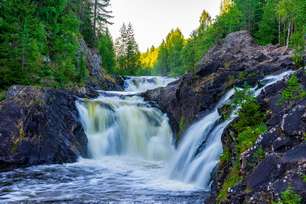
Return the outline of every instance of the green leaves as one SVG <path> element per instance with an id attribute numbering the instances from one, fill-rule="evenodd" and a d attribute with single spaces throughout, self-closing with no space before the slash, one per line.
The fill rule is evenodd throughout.
<path id="1" fill-rule="evenodd" d="M 287 86 L 282 92 L 281 95 L 281 101 L 279 102 L 283 103 L 298 100 L 302 99 L 306 97 L 306 92 L 302 87 L 298 80 L 297 76 L 294 74 L 289 78 Z"/>

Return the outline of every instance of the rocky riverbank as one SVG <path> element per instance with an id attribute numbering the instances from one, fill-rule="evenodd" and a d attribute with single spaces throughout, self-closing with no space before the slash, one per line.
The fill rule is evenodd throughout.
<path id="1" fill-rule="evenodd" d="M 274 202 L 287 203 L 301 203 L 306 200 L 306 147 L 305 143 L 306 129 L 306 79 L 305 69 L 301 68 L 289 78 L 266 88 L 253 105 L 258 109 L 259 115 L 252 115 L 245 119 L 251 121 L 258 116 L 258 125 L 239 128 L 249 131 L 248 135 L 242 135 L 237 129 L 237 123 L 242 124 L 240 118 L 234 121 L 226 130 L 222 136 L 224 151 L 221 161 L 213 176 L 212 195 L 206 203 L 270 203 Z M 225 92 L 234 86 L 246 84 L 253 86 L 266 75 L 278 73 L 288 70 L 297 70 L 291 59 L 292 52 L 284 47 L 270 46 L 263 47 L 255 44 L 251 36 L 247 32 L 241 31 L 229 35 L 209 51 L 199 64 L 197 72 L 185 75 L 179 80 L 171 84 L 167 87 L 147 92 L 143 95 L 147 100 L 152 101 L 165 112 L 169 115 L 172 126 L 179 138 L 186 127 L 211 109 Z M 261 130 L 256 129 L 262 122 Z M 242 148 L 252 146 L 246 150 Z M 241 141 L 247 144 L 240 144 Z"/>
<path id="2" fill-rule="evenodd" d="M 23 166 L 27 166 L 40 164 L 63 163 L 76 161 L 79 156 L 87 157 L 87 138 L 83 130 L 75 103 L 78 96 L 86 97 L 85 93 L 45 88 L 17 86 L 13 86 L 8 90 L 6 100 L 0 102 L 0 169 L 5 170 Z"/>

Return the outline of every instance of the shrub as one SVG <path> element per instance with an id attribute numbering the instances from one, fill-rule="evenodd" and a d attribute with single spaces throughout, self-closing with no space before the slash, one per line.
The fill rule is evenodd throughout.
<path id="1" fill-rule="evenodd" d="M 281 96 L 281 103 L 288 102 L 296 100 L 298 100 L 302 99 L 306 97 L 306 92 L 301 86 L 296 75 L 295 74 L 291 76 L 288 81 L 287 87 L 282 91 Z"/>
<path id="2" fill-rule="evenodd" d="M 295 192 L 294 191 L 290 186 L 286 191 L 282 192 L 281 196 L 281 200 L 277 202 L 272 203 L 274 204 L 301 204 L 302 200 L 302 197 Z"/>

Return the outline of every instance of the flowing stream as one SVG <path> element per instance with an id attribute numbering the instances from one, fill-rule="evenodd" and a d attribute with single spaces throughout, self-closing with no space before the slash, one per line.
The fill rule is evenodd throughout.
<path id="1" fill-rule="evenodd" d="M 176 150 L 167 115 L 156 108 L 152 107 L 136 94 L 144 91 L 164 86 L 176 80 L 172 78 L 154 77 L 128 77 L 125 82 L 125 92 L 100 91 L 100 96 L 95 99 L 80 99 L 76 103 L 84 129 L 88 138 L 88 148 L 92 159 L 80 159 L 78 163 L 61 165 L 45 165 L 19 169 L 10 172 L 0 173 L 0 203 L 17 202 L 39 203 L 43 202 L 70 203 L 188 203 L 204 203 L 210 189 L 211 175 L 217 164 L 222 153 L 221 135 L 228 124 L 237 117 L 234 112 L 227 121 L 221 121 L 218 109 L 228 102 L 234 94 L 234 90 L 230 90 L 218 103 L 212 111 L 190 127 L 185 133 Z M 260 88 L 254 88 L 254 94 L 258 95 L 267 86 L 290 74 L 290 72 L 286 72 L 279 75 L 269 76 L 264 79 Z"/>

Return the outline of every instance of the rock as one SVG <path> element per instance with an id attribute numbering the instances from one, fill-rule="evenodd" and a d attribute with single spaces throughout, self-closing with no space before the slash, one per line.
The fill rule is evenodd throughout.
<path id="1" fill-rule="evenodd" d="M 225 93 L 227 91 L 235 85 L 241 85 L 246 82 L 253 84 L 266 75 L 273 73 L 295 68 L 290 58 L 292 52 L 282 47 L 272 46 L 263 47 L 255 44 L 250 34 L 246 31 L 240 31 L 228 35 L 224 40 L 220 42 L 205 55 L 198 65 L 198 71 L 194 74 L 188 74 L 184 76 L 178 81 L 164 88 L 149 91 L 142 95 L 146 100 L 155 102 L 159 106 L 161 110 L 167 113 L 170 119 L 174 132 L 179 133 L 181 128 L 182 121 L 187 125 L 196 119 L 202 112 L 210 110 Z"/>
<path id="2" fill-rule="evenodd" d="M 299 145 L 285 153 L 283 157 L 282 158 L 282 163 L 292 163 L 305 162 L 306 164 L 306 144 L 301 144 Z"/>
<path id="3" fill-rule="evenodd" d="M 306 145 L 305 141 L 306 125 L 306 98 L 291 100 L 285 103 L 280 103 L 281 94 L 287 86 L 287 81 L 283 80 L 266 88 L 258 98 L 261 109 L 267 113 L 267 124 L 268 131 L 258 138 L 255 144 L 248 150 L 240 155 L 235 152 L 235 144 L 238 134 L 233 131 L 229 135 L 227 130 L 222 137 L 224 148 L 228 149 L 230 154 L 230 161 L 227 161 L 220 166 L 215 177 L 213 185 L 213 195 L 217 196 L 228 173 L 233 164 L 240 161 L 240 171 L 241 181 L 235 185 L 232 189 L 239 189 L 229 192 L 226 203 L 234 203 L 238 200 L 242 203 L 271 203 L 280 199 L 280 195 L 290 187 L 303 198 L 304 203 L 306 200 L 306 183 L 302 180 L 306 174 Z M 298 78 L 302 89 L 306 91 L 306 74 L 305 69 L 301 68 L 295 72 Z M 265 159 L 258 159 L 256 165 L 252 165 L 252 158 L 256 157 L 255 153 L 257 148 L 262 148 Z M 232 124 L 227 129 L 232 129 Z"/>
<path id="4" fill-rule="evenodd" d="M 261 187 L 265 184 L 267 183 L 274 178 L 276 178 L 281 172 L 280 173 L 281 167 L 279 166 L 280 164 L 280 158 L 276 155 L 268 155 L 265 160 L 260 163 L 252 173 L 248 176 L 246 180 L 248 188 L 250 188 L 253 190 Z"/>
<path id="5" fill-rule="evenodd" d="M 118 91 L 123 90 L 123 84 L 124 82 L 122 78 L 118 76 L 112 76 L 108 74 L 103 70 L 102 65 L 102 61 L 101 57 L 95 49 L 91 49 L 87 46 L 86 42 L 82 39 L 80 41 L 80 49 L 79 51 L 80 55 L 84 55 L 86 59 L 87 65 L 89 72 L 89 78 L 87 81 L 87 88 L 90 90 L 107 90 Z"/>
<path id="6" fill-rule="evenodd" d="M 0 170 L 6 170 L 18 167 L 42 164 L 64 163 L 69 162 L 75 162 L 79 156 L 87 157 L 87 138 L 80 122 L 78 112 L 75 105 L 77 97 L 74 93 L 68 91 L 45 88 L 15 86 L 10 88 L 8 92 L 8 98 L 0 103 Z"/>

